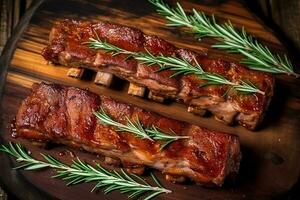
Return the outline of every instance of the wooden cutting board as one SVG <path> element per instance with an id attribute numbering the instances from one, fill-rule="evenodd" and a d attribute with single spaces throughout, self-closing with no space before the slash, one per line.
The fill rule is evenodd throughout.
<path id="1" fill-rule="evenodd" d="M 275 96 L 260 129 L 254 133 L 239 126 L 230 127 L 216 121 L 212 117 L 202 118 L 188 113 L 185 106 L 177 103 L 160 104 L 149 100 L 127 95 L 128 83 L 120 80 L 116 81 L 111 88 L 107 88 L 93 84 L 94 73 L 87 72 L 82 80 L 66 77 L 67 67 L 49 65 L 42 57 L 40 53 L 47 43 L 49 32 L 55 20 L 66 18 L 71 18 L 91 20 L 105 20 L 138 28 L 148 34 L 153 34 L 163 38 L 180 47 L 192 49 L 196 51 L 207 51 L 214 57 L 221 57 L 229 60 L 238 61 L 241 57 L 216 50 L 208 49 L 214 40 L 208 38 L 198 42 L 194 36 L 174 28 L 168 28 L 164 26 L 165 20 L 156 13 L 154 8 L 147 1 L 135 0 L 100 0 L 84 1 L 77 0 L 67 1 L 52 0 L 46 1 L 39 0 L 34 3 L 30 10 L 26 13 L 6 47 L 0 61 L 1 67 L 0 87 L 2 96 L 1 106 L 1 138 L 4 142 L 14 140 L 10 135 L 9 126 L 21 102 L 30 91 L 32 83 L 41 81 L 58 83 L 85 88 L 97 93 L 107 95 L 119 100 L 131 103 L 149 110 L 155 111 L 165 116 L 185 121 L 212 129 L 238 135 L 241 141 L 243 157 L 239 176 L 233 181 L 227 181 L 223 188 L 206 188 L 191 184 L 175 184 L 167 183 L 159 172 L 155 172 L 165 187 L 173 190 L 173 194 L 160 196 L 156 199 L 261 199 L 282 198 L 298 180 L 300 168 L 300 162 L 299 158 L 300 150 L 300 89 L 298 88 L 300 81 L 287 76 L 278 76 Z M 94 184 L 83 184 L 71 187 L 66 187 L 63 181 L 49 178 L 55 172 L 51 170 L 45 170 L 37 172 L 28 172 L 11 170 L 16 163 L 4 154 L 0 154 L 0 181 L 8 191 L 21 199 L 44 199 L 48 198 L 69 199 L 126 199 L 127 196 L 114 192 L 105 196 L 101 191 L 94 193 L 89 193 Z M 239 1 L 219 1 L 223 3 L 208 6 L 196 1 L 179 1 L 186 10 L 193 8 L 209 13 L 214 13 L 218 19 L 225 20 L 229 19 L 237 27 L 245 26 L 248 31 L 276 51 L 283 51 L 283 47 L 273 33 L 269 30 Z M 41 152 L 53 155 L 65 162 L 70 162 L 73 154 L 89 162 L 101 162 L 102 158 L 76 150 L 63 147 L 56 147 L 49 150 L 37 147 L 28 142 L 21 141 L 36 157 Z M 172 5 L 175 1 L 169 1 Z M 65 151 L 65 148 L 73 152 Z"/>

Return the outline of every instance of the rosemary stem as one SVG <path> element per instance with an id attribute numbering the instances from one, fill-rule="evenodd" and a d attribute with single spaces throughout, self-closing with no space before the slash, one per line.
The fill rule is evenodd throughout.
<path id="1" fill-rule="evenodd" d="M 53 157 L 49 155 L 41 154 L 45 161 L 38 160 L 34 158 L 21 146 L 17 144 L 10 142 L 9 145 L 0 145 L 0 152 L 4 152 L 16 158 L 16 162 L 23 163 L 13 169 L 36 170 L 40 169 L 51 168 L 56 169 L 56 175 L 52 176 L 52 178 L 60 178 L 68 182 L 67 185 L 72 185 L 76 184 L 89 182 L 96 181 L 97 183 L 92 190 L 93 191 L 98 188 L 105 187 L 104 192 L 105 194 L 111 192 L 118 189 L 122 193 L 127 193 L 129 198 L 145 196 L 144 200 L 149 200 L 156 196 L 160 194 L 166 193 L 167 194 L 173 192 L 165 188 L 161 185 L 152 173 L 151 176 L 156 185 L 153 186 L 140 177 L 132 174 L 128 174 L 121 169 L 121 172 L 111 171 L 106 170 L 98 164 L 94 167 L 82 161 L 78 158 L 74 160 L 72 165 L 66 165 Z"/>
<path id="2" fill-rule="evenodd" d="M 90 48 L 95 49 L 100 49 L 105 50 L 112 53 L 112 55 L 124 54 L 137 60 L 146 65 L 151 66 L 155 64 L 161 68 L 157 72 L 165 70 L 171 70 L 176 72 L 172 75 L 170 77 L 176 76 L 181 74 L 186 75 L 191 74 L 195 74 L 199 76 L 199 78 L 206 81 L 203 85 L 230 85 L 234 89 L 241 92 L 246 93 L 255 93 L 264 94 L 264 92 L 251 83 L 247 84 L 245 81 L 241 81 L 242 84 L 237 83 L 233 83 L 225 77 L 220 74 L 217 74 L 209 72 L 205 72 L 195 58 L 195 64 L 193 65 L 185 59 L 181 59 L 176 57 L 159 55 L 158 56 L 151 54 L 146 48 L 146 52 L 131 52 L 108 43 L 104 41 L 104 42 L 100 40 L 95 32 L 97 39 L 91 38 L 84 44 L 88 44 Z"/>
<path id="3" fill-rule="evenodd" d="M 215 37 L 220 43 L 213 45 L 211 47 L 226 50 L 231 53 L 241 53 L 244 57 L 239 63 L 245 64 L 248 68 L 269 73 L 280 74 L 280 73 L 290 75 L 299 79 L 300 75 L 294 72 L 293 65 L 290 59 L 284 54 L 281 55 L 271 52 L 268 47 L 262 44 L 256 39 L 245 31 L 244 27 L 239 31 L 229 22 L 221 24 L 217 23 L 214 16 L 209 17 L 202 12 L 194 9 L 192 14 L 186 14 L 181 5 L 178 2 L 174 8 L 172 8 L 162 0 L 150 0 L 148 1 L 157 7 L 158 13 L 165 17 L 170 22 L 166 25 L 171 26 L 180 27 L 184 26 L 190 28 L 199 38 L 208 37 Z"/>
<path id="4" fill-rule="evenodd" d="M 101 109 L 93 114 L 99 119 L 101 124 L 112 126 L 116 128 L 116 130 L 132 133 L 137 137 L 141 138 L 142 139 L 147 139 L 151 141 L 161 141 L 165 142 L 162 144 L 160 149 L 162 149 L 172 142 L 181 139 L 187 139 L 190 137 L 188 136 L 181 136 L 174 134 L 175 135 L 170 135 L 160 131 L 158 128 L 153 125 L 151 128 L 145 128 L 138 118 L 134 121 L 131 121 L 128 117 L 127 119 L 127 123 L 126 125 L 118 122 L 114 120 L 109 116 L 106 114 L 103 108 L 99 108 Z M 169 131 L 173 132 L 172 130 Z"/>
<path id="5" fill-rule="evenodd" d="M 52 164 L 39 160 L 24 158 L 19 157 L 19 158 L 16 159 L 18 163 L 19 162 L 28 162 L 36 164 L 42 164 L 50 168 L 65 170 L 69 170 L 67 171 L 73 170 L 73 171 L 75 170 L 67 166 L 63 165 L 56 165 Z M 41 155 L 43 155 L 42 153 Z"/>

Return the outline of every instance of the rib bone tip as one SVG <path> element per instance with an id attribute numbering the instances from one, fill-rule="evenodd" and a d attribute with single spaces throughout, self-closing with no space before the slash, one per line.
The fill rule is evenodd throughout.
<path id="1" fill-rule="evenodd" d="M 174 183 L 182 183 L 186 181 L 186 177 L 178 175 L 174 175 L 166 174 L 165 178 L 166 178 L 167 181 Z"/>
<path id="2" fill-rule="evenodd" d="M 137 96 L 143 97 L 146 89 L 147 88 L 139 86 L 132 83 L 130 83 L 128 90 L 128 94 L 132 95 Z"/>
<path id="3" fill-rule="evenodd" d="M 192 113 L 197 115 L 204 116 L 206 112 L 206 110 L 199 108 L 198 108 L 194 106 L 189 106 L 188 108 L 188 112 Z"/>
<path id="4" fill-rule="evenodd" d="M 106 86 L 110 86 L 112 82 L 113 76 L 113 74 L 104 72 L 97 72 L 96 76 L 94 80 L 95 83 L 98 84 Z"/>
<path id="5" fill-rule="evenodd" d="M 80 68 L 70 68 L 67 73 L 67 76 L 75 78 L 81 78 L 84 72 L 84 69 Z"/>

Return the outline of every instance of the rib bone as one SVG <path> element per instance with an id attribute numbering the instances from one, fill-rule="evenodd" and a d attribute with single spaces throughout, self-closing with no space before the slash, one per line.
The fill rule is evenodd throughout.
<path id="1" fill-rule="evenodd" d="M 132 95 L 137 96 L 143 97 L 146 89 L 147 88 L 139 86 L 132 83 L 130 83 L 128 90 L 128 94 Z"/>
<path id="2" fill-rule="evenodd" d="M 106 86 L 110 86 L 112 82 L 113 76 L 114 75 L 109 73 L 103 72 L 99 72 L 101 71 L 97 72 L 94 82 L 97 84 L 103 85 Z"/>
<path id="3" fill-rule="evenodd" d="M 232 135 L 210 130 L 184 122 L 164 117 L 156 113 L 151 112 L 127 103 L 123 103 L 105 96 L 100 96 L 87 90 L 59 85 L 40 83 L 42 84 L 34 84 L 32 92 L 22 103 L 17 113 L 16 120 L 17 137 L 26 138 L 32 141 L 49 142 L 68 145 L 73 147 L 82 148 L 87 151 L 116 159 L 120 159 L 124 168 L 134 173 L 140 174 L 144 172 L 144 167 L 150 167 L 161 171 L 165 174 L 168 174 L 167 179 L 178 182 L 183 180 L 182 175 L 200 184 L 207 184 L 222 185 L 227 175 L 233 175 L 238 172 L 240 160 L 240 144 L 237 136 Z M 94 115 L 95 111 L 102 109 L 108 115 L 119 123 L 125 125 L 130 120 L 136 122 L 137 118 L 143 128 L 157 128 L 158 131 L 188 137 L 170 143 L 161 150 L 161 145 L 164 141 L 160 140 L 159 138 L 151 140 L 138 137 L 131 130 L 127 131 L 118 131 L 118 127 L 102 124 L 101 120 Z M 106 158 L 106 162 L 110 163 L 114 162 L 110 158 Z"/>
<path id="4" fill-rule="evenodd" d="M 206 112 L 207 111 L 198 107 L 190 106 L 188 108 L 188 112 L 192 113 L 197 115 L 204 116 Z"/>
<path id="5" fill-rule="evenodd" d="M 182 183 L 186 181 L 186 178 L 184 176 L 180 176 L 168 174 L 167 173 L 165 177 L 167 181 L 174 183 Z"/>
<path id="6" fill-rule="evenodd" d="M 248 69 L 243 65 L 219 58 L 220 59 L 214 59 L 206 55 L 207 52 L 197 53 L 190 50 L 178 48 L 172 44 L 156 36 L 147 35 L 137 29 L 101 21 L 95 22 L 70 20 L 57 21 L 50 32 L 50 44 L 43 50 L 42 54 L 46 60 L 69 67 L 72 66 L 87 68 L 94 71 L 99 71 L 112 74 L 122 79 L 133 83 L 139 85 L 139 90 L 128 91 L 134 95 L 143 96 L 145 88 L 155 91 L 155 95 L 170 99 L 176 100 L 185 104 L 200 107 L 199 114 L 205 113 L 200 109 L 205 109 L 218 116 L 228 125 L 228 120 L 239 123 L 253 131 L 261 121 L 273 95 L 274 81 L 274 77 L 270 74 L 260 72 Z M 184 60 L 194 66 L 196 61 L 204 71 L 211 73 L 216 73 L 226 77 L 232 82 L 251 82 L 266 94 L 241 94 L 231 90 L 231 86 L 225 84 L 211 85 L 209 84 L 204 87 L 207 82 L 196 74 L 184 74 L 181 76 L 176 76 L 176 70 L 168 69 L 159 72 L 159 66 L 153 65 L 149 66 L 142 62 L 130 57 L 125 53 L 119 54 L 114 56 L 100 49 L 98 50 L 87 48 L 86 42 L 91 38 L 95 37 L 95 32 L 103 41 L 107 41 L 117 47 L 132 52 L 140 53 L 147 49 L 151 55 L 173 56 L 179 59 Z"/>
<path id="7" fill-rule="evenodd" d="M 82 68 L 70 68 L 67 73 L 67 76 L 75 78 L 81 78 L 84 72 L 84 69 Z"/>

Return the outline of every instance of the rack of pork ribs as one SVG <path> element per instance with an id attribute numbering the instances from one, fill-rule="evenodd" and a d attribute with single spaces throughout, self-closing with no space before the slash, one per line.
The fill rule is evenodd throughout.
<path id="1" fill-rule="evenodd" d="M 148 98 L 161 102 L 165 99 L 172 99 L 183 103 L 188 106 L 188 111 L 202 116 L 208 111 L 214 115 L 216 119 L 220 120 L 230 125 L 236 122 L 253 131 L 261 121 L 273 95 L 274 79 L 272 75 L 247 69 L 245 66 L 220 59 L 211 59 L 204 53 L 200 54 L 189 50 L 177 48 L 173 45 L 158 37 L 147 35 L 137 29 L 105 22 L 94 22 L 70 20 L 64 20 L 55 23 L 50 33 L 49 39 L 50 43 L 43 51 L 42 54 L 45 59 L 55 64 L 60 64 L 69 67 L 68 76 L 80 77 L 85 69 L 82 68 L 87 68 L 97 72 L 95 82 L 107 86 L 111 84 L 114 75 L 130 82 L 128 93 L 134 95 L 143 96 L 147 88 L 149 92 Z M 233 82 L 250 81 L 262 91 L 266 94 L 241 94 L 231 90 L 225 95 L 228 90 L 228 86 L 224 85 L 214 85 L 199 87 L 205 82 L 196 75 L 186 75 L 169 78 L 175 72 L 170 70 L 158 72 L 159 66 L 147 66 L 140 63 L 133 59 L 126 60 L 127 55 L 120 55 L 114 56 L 101 50 L 96 50 L 90 49 L 85 43 L 91 38 L 96 38 L 95 33 L 102 40 L 124 49 L 135 52 L 144 52 L 146 50 L 155 55 L 161 54 L 167 56 L 175 56 L 179 58 L 183 58 L 192 63 L 196 59 L 203 69 L 208 72 L 218 73 L 224 76 Z"/>
<path id="2" fill-rule="evenodd" d="M 144 110 L 130 104 L 120 102 L 104 96 L 100 96 L 87 90 L 54 84 L 39 83 L 33 85 L 31 93 L 22 103 L 17 113 L 16 120 L 17 137 L 28 139 L 41 142 L 51 142 L 84 149 L 89 152 L 97 153 L 105 156 L 105 163 L 117 165 L 118 163 L 132 172 L 139 174 L 143 173 L 145 166 L 157 169 L 163 172 L 168 180 L 175 181 L 183 181 L 186 177 L 202 185 L 222 185 L 226 176 L 237 175 L 241 157 L 239 140 L 237 136 L 209 130 L 208 129 L 164 117 L 158 114 Z M 155 125 L 159 130 L 169 133 L 172 128 L 172 134 L 188 136 L 188 138 L 175 141 L 171 143 L 163 149 L 160 148 L 161 142 L 159 141 L 138 138 L 132 133 L 117 131 L 116 127 L 102 124 L 93 113 L 102 109 L 112 118 L 120 123 L 126 124 L 128 119 L 134 121 L 138 119 L 145 128 Z"/>

